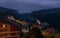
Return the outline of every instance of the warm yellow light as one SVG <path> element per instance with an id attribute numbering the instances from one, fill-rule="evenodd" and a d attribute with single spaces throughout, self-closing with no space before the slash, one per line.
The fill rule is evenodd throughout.
<path id="1" fill-rule="evenodd" d="M 3 24 L 3 28 L 7 27 L 5 26 L 7 25 Z"/>
<path id="2" fill-rule="evenodd" d="M 14 20 L 14 17 L 12 16 L 8 16 L 8 19 Z"/>

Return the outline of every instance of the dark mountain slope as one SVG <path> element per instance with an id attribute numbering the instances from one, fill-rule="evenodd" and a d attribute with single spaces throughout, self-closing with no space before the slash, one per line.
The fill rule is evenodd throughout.
<path id="1" fill-rule="evenodd" d="M 20 17 L 19 18 L 20 15 L 18 11 L 13 9 L 6 8 L 0 7 L 0 16 L 4 16 L 11 15 L 19 19 Z"/>
<path id="2" fill-rule="evenodd" d="M 46 22 L 47 22 L 52 26 L 58 29 L 60 29 L 60 8 L 55 8 L 53 9 L 47 9 L 35 11 L 31 13 L 33 17 L 35 17 L 39 19 L 41 20 L 39 21 Z"/>

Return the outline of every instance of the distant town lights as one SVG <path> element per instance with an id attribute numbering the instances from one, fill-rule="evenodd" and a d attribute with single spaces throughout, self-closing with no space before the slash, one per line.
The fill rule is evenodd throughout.
<path id="1" fill-rule="evenodd" d="M 37 22 L 38 24 L 42 24 L 41 23 L 38 19 Z"/>
<path id="2" fill-rule="evenodd" d="M 8 16 L 8 19 L 14 20 L 14 17 L 12 16 Z"/>

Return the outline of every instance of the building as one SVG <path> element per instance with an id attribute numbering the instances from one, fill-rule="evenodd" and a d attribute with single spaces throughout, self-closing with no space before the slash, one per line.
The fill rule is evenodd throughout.
<path id="1" fill-rule="evenodd" d="M 8 19 L 7 17 L 1 17 L 0 20 L 0 38 L 20 38 L 20 34 L 21 30 L 20 30 L 22 26 L 20 25 L 22 24 L 19 24 L 16 22 L 12 20 L 9 20 L 12 18 Z M 11 15 L 11 17 L 12 17 L 12 16 Z"/>
<path id="2" fill-rule="evenodd" d="M 51 28 L 47 28 L 41 33 L 44 35 L 53 35 L 57 32 L 56 31 L 55 29 L 50 27 Z"/>

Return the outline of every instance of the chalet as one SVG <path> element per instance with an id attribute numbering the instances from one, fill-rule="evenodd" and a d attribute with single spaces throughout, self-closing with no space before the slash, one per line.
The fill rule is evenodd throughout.
<path id="1" fill-rule="evenodd" d="M 21 30 L 20 30 L 22 26 L 20 25 L 22 24 L 19 24 L 16 22 L 12 20 L 9 20 L 11 19 L 13 19 L 11 15 L 11 18 L 9 19 L 7 17 L 0 17 L 0 38 L 20 38 L 20 34 Z"/>

